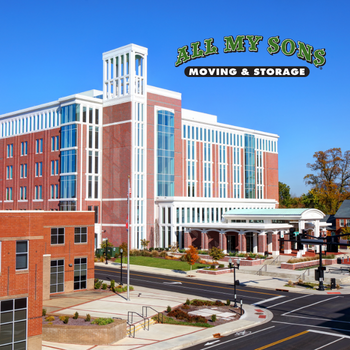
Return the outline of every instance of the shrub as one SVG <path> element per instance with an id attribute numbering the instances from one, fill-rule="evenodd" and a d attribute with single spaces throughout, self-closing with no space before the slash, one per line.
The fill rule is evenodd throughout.
<path id="1" fill-rule="evenodd" d="M 171 312 L 172 308 L 169 306 L 168 305 L 167 310 L 168 313 Z"/>
<path id="2" fill-rule="evenodd" d="M 185 253 L 185 249 L 179 249 L 178 251 L 181 253 Z"/>
<path id="3" fill-rule="evenodd" d="M 111 288 L 114 288 L 115 286 L 115 281 L 113 280 L 111 280 L 111 285 L 110 283 Z"/>
<path id="4" fill-rule="evenodd" d="M 230 306 L 231 302 L 230 299 L 227 299 L 226 304 L 228 306 Z"/>
<path id="5" fill-rule="evenodd" d="M 63 316 L 59 316 L 59 320 L 64 321 L 65 317 L 66 316 L 61 315 Z"/>
<path id="6" fill-rule="evenodd" d="M 45 318 L 47 320 L 45 321 L 51 322 L 55 320 L 55 317 L 53 316 L 49 316 Z"/>
<path id="7" fill-rule="evenodd" d="M 104 262 L 105 260 L 106 259 L 102 256 L 101 255 L 100 262 Z"/>
<path id="8" fill-rule="evenodd" d="M 142 250 L 144 251 L 141 251 L 141 255 L 146 257 L 150 257 L 151 255 L 152 254 L 148 251 L 146 250 Z"/>
<path id="9" fill-rule="evenodd" d="M 155 249 L 152 247 L 150 247 L 149 250 L 151 252 Z"/>
<path id="10" fill-rule="evenodd" d="M 185 309 L 190 309 L 190 306 L 186 304 L 185 304 L 180 308 Z"/>
<path id="11" fill-rule="evenodd" d="M 340 285 L 338 284 L 336 284 L 336 289 L 339 289 L 337 290 L 341 289 Z"/>
<path id="12" fill-rule="evenodd" d="M 293 283 L 290 279 L 287 284 L 289 286 L 293 286 Z"/>
<path id="13" fill-rule="evenodd" d="M 115 293 L 116 292 L 116 288 L 115 287 L 111 287 L 111 291 Z"/>
<path id="14" fill-rule="evenodd" d="M 124 251 L 123 256 L 124 254 L 125 253 L 127 253 L 128 247 L 127 248 L 127 244 L 128 243 L 124 242 L 119 246 L 120 250 L 122 247 L 123 251 L 123 253 Z"/>
<path id="15" fill-rule="evenodd" d="M 91 317 L 90 314 L 87 314 L 85 320 L 85 322 L 90 322 L 91 321 Z"/>
<path id="16" fill-rule="evenodd" d="M 186 255 L 182 255 L 179 260 L 183 262 L 188 261 L 186 259 Z"/>
<path id="17" fill-rule="evenodd" d="M 96 256 L 94 259 L 94 262 L 98 262 L 99 260 Z"/>
<path id="18" fill-rule="evenodd" d="M 107 254 L 107 259 L 110 260 L 111 259 L 111 255 L 109 254 Z"/>
<path id="19" fill-rule="evenodd" d="M 162 257 L 166 257 L 167 255 L 168 254 L 164 251 L 160 252 L 159 256 Z"/>
<path id="20" fill-rule="evenodd" d="M 219 306 L 224 306 L 224 303 L 219 300 L 216 300 L 214 304 L 214 305 Z"/>
<path id="21" fill-rule="evenodd" d="M 189 316 L 191 317 L 189 321 L 189 322 L 202 323 L 207 323 L 208 320 L 205 317 L 201 316 L 191 316 L 193 317 Z"/>
<path id="22" fill-rule="evenodd" d="M 226 266 L 223 264 L 219 264 L 219 268 L 224 268 Z"/>
<path id="23" fill-rule="evenodd" d="M 107 289 L 107 284 L 105 283 L 102 284 L 102 289 L 105 290 Z"/>
<path id="24" fill-rule="evenodd" d="M 185 303 L 186 305 L 190 305 L 191 303 L 189 299 L 187 299 Z"/>
<path id="25" fill-rule="evenodd" d="M 154 250 L 152 250 L 151 255 L 153 257 L 159 257 L 159 255 L 158 251 Z"/>
<path id="26" fill-rule="evenodd" d="M 65 316 L 63 322 L 64 324 L 68 324 L 69 318 L 68 316 Z"/>
<path id="27" fill-rule="evenodd" d="M 216 321 L 217 317 L 214 313 L 211 317 L 211 321 L 214 322 Z"/>
<path id="28" fill-rule="evenodd" d="M 92 324 L 102 325 L 106 325 L 114 322 L 115 321 L 111 318 L 99 318 L 95 319 L 92 323 L 91 321 Z"/>
<path id="29" fill-rule="evenodd" d="M 42 316 L 46 316 L 47 310 L 46 309 L 42 309 Z"/>
<path id="30" fill-rule="evenodd" d="M 73 315 L 73 319 L 78 319 L 79 315 L 78 312 L 75 312 L 74 317 Z"/>
<path id="31" fill-rule="evenodd" d="M 97 282 L 95 282 L 95 284 L 94 288 L 96 289 L 100 289 L 101 285 L 102 285 L 102 281 L 97 280 Z"/>
<path id="32" fill-rule="evenodd" d="M 216 261 L 222 259 L 225 255 L 221 249 L 214 246 L 210 249 L 209 254 L 212 259 Z"/>
<path id="33" fill-rule="evenodd" d="M 204 301 L 203 300 L 195 299 L 193 300 L 192 300 L 191 304 L 195 306 L 201 306 L 205 305 Z"/>

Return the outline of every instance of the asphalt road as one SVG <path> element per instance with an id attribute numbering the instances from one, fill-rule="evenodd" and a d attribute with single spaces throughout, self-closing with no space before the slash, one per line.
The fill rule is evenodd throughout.
<path id="1" fill-rule="evenodd" d="M 243 333 L 235 334 L 194 346 L 187 349 L 218 349 L 222 350 L 237 349 L 261 350 L 265 349 L 302 350 L 331 350 L 350 349 L 350 296 L 338 294 L 318 295 L 280 292 L 266 289 L 245 287 L 241 285 L 237 287 L 237 299 L 249 304 L 254 304 L 259 308 L 267 308 L 275 314 L 273 320 L 260 326 L 252 328 Z M 173 277 L 134 272 L 130 272 L 130 279 L 131 285 L 192 294 L 204 297 L 224 300 L 233 299 L 233 285 L 214 283 L 191 279 L 185 277 L 171 278 Z M 95 267 L 95 277 L 106 280 L 113 279 L 118 282 L 120 281 L 120 271 L 106 267 Z M 126 277 L 124 273 L 122 282 L 126 284 Z"/>

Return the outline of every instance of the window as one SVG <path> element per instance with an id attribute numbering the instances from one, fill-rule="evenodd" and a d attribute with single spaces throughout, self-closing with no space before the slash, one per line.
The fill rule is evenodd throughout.
<path id="1" fill-rule="evenodd" d="M 12 179 L 13 177 L 13 166 L 11 165 L 12 166 L 7 166 L 6 169 L 6 179 Z"/>
<path id="2" fill-rule="evenodd" d="M 38 177 L 42 177 L 42 162 L 39 162 L 35 163 L 35 176 Z"/>
<path id="3" fill-rule="evenodd" d="M 27 141 L 23 142 L 21 142 L 21 156 L 26 156 L 27 154 Z"/>
<path id="4" fill-rule="evenodd" d="M 0 301 L 0 348 L 5 350 L 6 349 L 27 349 L 27 344 L 26 340 L 27 336 L 26 334 L 27 328 L 27 298 L 21 298 L 19 299 L 9 299 Z"/>
<path id="5" fill-rule="evenodd" d="M 58 175 L 58 160 L 52 160 L 51 163 L 51 175 Z"/>
<path id="6" fill-rule="evenodd" d="M 13 156 L 13 144 L 8 144 L 7 147 L 7 158 L 12 158 Z"/>
<path id="7" fill-rule="evenodd" d="M 51 149 L 52 153 L 54 151 L 58 151 L 59 149 L 59 137 L 57 136 L 52 136 L 51 139 Z"/>
<path id="8" fill-rule="evenodd" d="M 42 187 L 41 185 L 39 186 L 35 186 L 35 199 L 37 200 L 41 200 L 42 198 Z"/>
<path id="9" fill-rule="evenodd" d="M 77 258 L 75 259 L 74 260 L 74 290 L 85 289 L 86 289 L 87 268 L 87 258 Z"/>
<path id="10" fill-rule="evenodd" d="M 65 233 L 65 229 L 63 228 L 51 228 L 51 244 L 64 244 Z"/>
<path id="11" fill-rule="evenodd" d="M 87 243 L 87 227 L 76 227 L 75 230 L 75 243 Z"/>
<path id="12" fill-rule="evenodd" d="M 6 199 L 7 201 L 11 201 L 12 199 L 12 187 L 7 187 L 6 190 Z"/>
<path id="13" fill-rule="evenodd" d="M 98 215 L 99 211 L 99 207 L 98 206 L 94 206 L 95 218 L 95 223 L 98 223 L 99 222 L 98 217 L 99 219 L 99 213 Z"/>
<path id="14" fill-rule="evenodd" d="M 340 219 L 340 227 L 344 227 L 344 219 Z"/>
<path id="15" fill-rule="evenodd" d="M 20 200 L 27 200 L 27 193 L 26 186 L 22 186 L 21 188 L 20 186 Z"/>
<path id="16" fill-rule="evenodd" d="M 54 293 L 63 292 L 64 290 L 64 260 L 52 260 L 51 262 L 50 283 L 50 293 Z"/>
<path id="17" fill-rule="evenodd" d="M 27 164 L 21 164 L 20 167 L 20 178 L 27 178 Z"/>
<path id="18" fill-rule="evenodd" d="M 16 270 L 24 270 L 28 269 L 28 241 L 17 241 L 16 244 Z"/>
<path id="19" fill-rule="evenodd" d="M 36 142 L 36 147 L 35 145 L 36 153 L 36 154 L 44 152 L 43 151 L 43 139 L 37 139 Z"/>

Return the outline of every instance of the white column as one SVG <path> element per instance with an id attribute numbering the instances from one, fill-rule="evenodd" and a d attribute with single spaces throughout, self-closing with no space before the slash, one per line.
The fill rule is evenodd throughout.
<path id="1" fill-rule="evenodd" d="M 257 233 L 253 233 L 253 253 L 258 253 L 258 245 L 257 241 L 258 241 L 257 237 L 258 235 Z"/>

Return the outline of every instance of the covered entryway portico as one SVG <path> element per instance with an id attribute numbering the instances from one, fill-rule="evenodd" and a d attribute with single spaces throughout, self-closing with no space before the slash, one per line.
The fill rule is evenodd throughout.
<path id="1" fill-rule="evenodd" d="M 289 240 L 289 231 L 292 227 L 298 235 L 304 229 L 311 229 L 314 236 L 319 237 L 325 226 L 330 225 L 321 221 L 326 215 L 318 209 L 298 208 L 292 209 L 239 209 L 231 210 L 223 214 L 221 223 L 203 224 L 192 224 L 185 228 L 185 248 L 194 245 L 198 248 L 205 250 L 209 249 L 213 246 L 217 246 L 225 252 L 234 251 L 244 253 L 250 253 L 248 252 L 263 254 L 267 252 L 274 255 L 278 255 L 282 246 L 284 253 L 290 254 L 292 250 L 292 244 Z M 309 248 L 304 245 L 303 253 Z"/>

